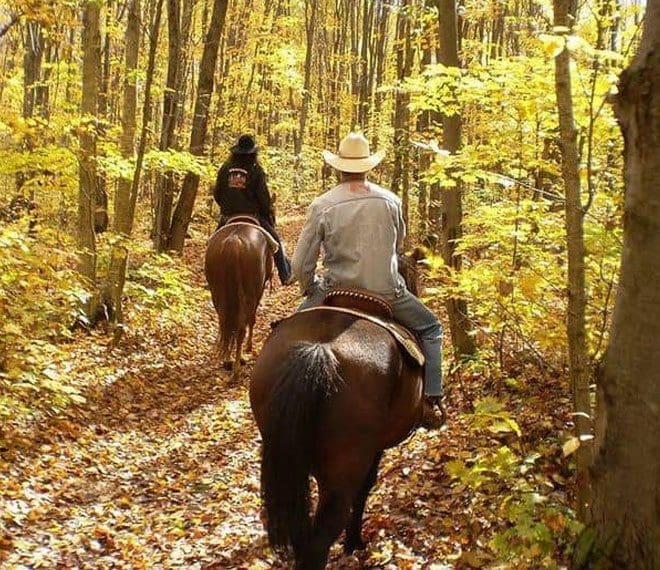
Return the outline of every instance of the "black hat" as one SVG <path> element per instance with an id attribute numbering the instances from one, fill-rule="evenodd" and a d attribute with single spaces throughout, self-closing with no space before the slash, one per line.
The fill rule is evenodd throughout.
<path id="1" fill-rule="evenodd" d="M 254 154 L 257 152 L 258 148 L 252 136 L 246 134 L 239 137 L 237 144 L 230 149 L 233 154 Z"/>

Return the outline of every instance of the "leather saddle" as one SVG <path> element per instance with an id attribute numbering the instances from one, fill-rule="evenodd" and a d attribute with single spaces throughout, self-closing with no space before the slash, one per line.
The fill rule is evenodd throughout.
<path id="1" fill-rule="evenodd" d="M 223 227 L 235 225 L 245 225 L 257 228 L 265 237 L 273 254 L 277 252 L 279 248 L 279 244 L 277 242 L 261 225 L 257 217 L 245 214 L 238 214 L 228 218 Z"/>
<path id="2" fill-rule="evenodd" d="M 369 321 L 387 330 L 404 350 L 419 366 L 423 366 L 426 361 L 416 336 L 402 325 L 393 320 L 393 309 L 387 300 L 373 292 L 358 288 L 338 287 L 329 290 L 325 296 L 322 305 L 298 312 L 325 311 L 339 312 L 352 315 Z"/>

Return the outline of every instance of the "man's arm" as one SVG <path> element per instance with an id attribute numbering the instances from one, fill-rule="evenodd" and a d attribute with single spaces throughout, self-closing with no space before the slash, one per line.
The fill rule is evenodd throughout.
<path id="1" fill-rule="evenodd" d="M 304 294 L 315 281 L 315 271 L 318 258 L 323 237 L 323 230 L 321 226 L 320 212 L 318 207 L 313 202 L 309 209 L 307 220 L 301 233 L 292 261 L 292 272 L 295 280 L 299 280 L 301 290 Z"/>
<path id="2" fill-rule="evenodd" d="M 405 222 L 403 216 L 401 203 L 397 201 L 396 210 L 396 219 L 395 221 L 397 234 L 396 249 L 397 253 L 401 254 L 404 253 L 404 243 L 406 235 L 406 229 Z"/>

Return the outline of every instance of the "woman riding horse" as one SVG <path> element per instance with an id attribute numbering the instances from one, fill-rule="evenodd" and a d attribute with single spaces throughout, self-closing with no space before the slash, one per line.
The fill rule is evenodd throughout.
<path id="1" fill-rule="evenodd" d="M 253 138 L 248 135 L 242 135 L 235 146 L 231 148 L 231 155 L 219 170 L 213 195 L 221 210 L 220 226 L 224 225 L 229 217 L 237 215 L 248 215 L 256 218 L 264 229 L 277 241 L 279 248 L 274 257 L 280 280 L 284 285 L 289 283 L 291 275 L 290 263 L 285 255 L 283 245 L 275 228 L 275 218 L 271 201 L 271 197 L 268 191 L 265 174 L 257 159 L 258 148 Z"/>

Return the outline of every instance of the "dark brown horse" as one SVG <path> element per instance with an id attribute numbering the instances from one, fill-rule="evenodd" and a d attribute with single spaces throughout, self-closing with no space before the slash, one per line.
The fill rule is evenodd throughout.
<path id="1" fill-rule="evenodd" d="M 396 445 L 408 436 L 420 419 L 422 407 L 422 369 L 404 353 L 388 331 L 373 323 L 349 314 L 317 311 L 298 313 L 281 323 L 271 334 L 255 364 L 250 387 L 250 401 L 262 438 L 261 489 L 270 544 L 278 551 L 293 551 L 297 570 L 316 570 L 325 568 L 329 549 L 344 528 L 346 532 L 344 547 L 347 552 L 364 547 L 361 536 L 362 518 L 367 497 L 376 480 L 378 467 L 383 450 Z M 314 517 L 310 518 L 310 475 L 315 477 L 319 491 L 319 502 Z"/>
<path id="2" fill-rule="evenodd" d="M 239 376 L 243 344 L 247 332 L 247 352 L 253 352 L 252 340 L 257 308 L 261 300 L 266 284 L 272 278 L 273 260 L 268 240 L 260 229 L 246 224 L 229 224 L 218 230 L 208 241 L 205 262 L 205 272 L 212 296 L 213 305 L 218 315 L 218 348 L 220 358 L 224 361 L 230 360 L 232 350 L 234 351 L 233 374 L 235 381 Z"/>

